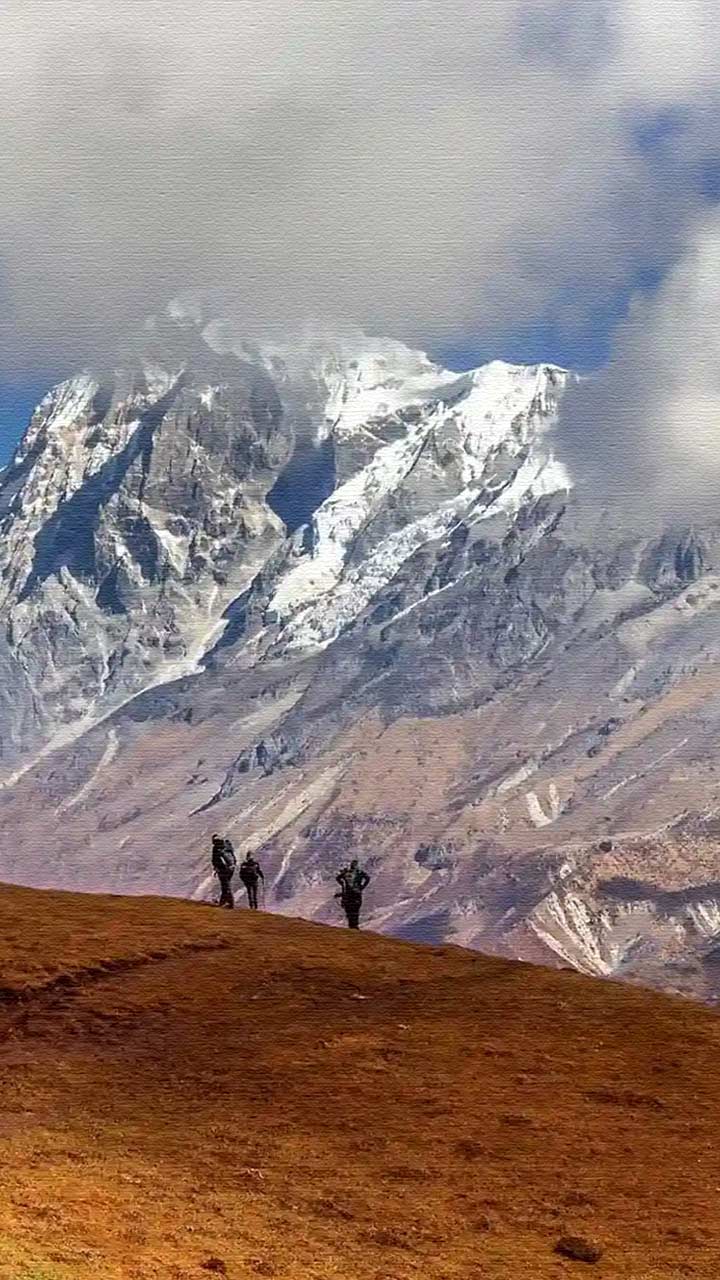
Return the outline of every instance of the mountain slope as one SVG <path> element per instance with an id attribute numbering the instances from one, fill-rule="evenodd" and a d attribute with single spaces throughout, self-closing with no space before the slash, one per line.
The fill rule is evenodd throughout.
<path id="1" fill-rule="evenodd" d="M 256 598 L 266 575 L 274 585 L 262 608 L 279 620 L 281 644 L 301 649 L 333 639 L 416 548 L 451 526 L 464 509 L 515 505 L 531 482 L 539 492 L 564 478 L 533 445 L 538 419 L 552 411 L 551 387 L 563 375 L 496 365 L 467 376 L 452 375 L 396 343 L 366 344 L 367 350 L 315 344 L 306 352 L 215 353 L 190 323 L 155 321 L 124 367 L 107 374 L 81 375 L 51 392 L 42 402 L 0 484 L 0 601 L 16 689 L 30 692 L 36 732 L 10 720 L 0 742 L 5 760 L 28 757 L 37 742 L 72 737 L 138 690 L 192 670 L 222 629 L 223 611 L 251 585 Z M 312 477 L 323 485 L 323 458 L 330 496 L 289 511 Z M 284 533 L 311 517 L 312 526 L 288 542 Z"/>
<path id="2" fill-rule="evenodd" d="M 720 1096 L 717 1018 L 694 1005 L 612 984 L 446 948 L 428 948 L 281 919 L 160 901 L 0 890 L 2 1064 L 0 1091 L 5 1175 L 0 1220 L 0 1277 L 17 1280 L 41 1273 L 48 1280 L 190 1280 L 210 1273 L 295 1280 L 426 1276 L 430 1280 L 551 1278 L 574 1274 L 580 1265 L 554 1253 L 562 1236 L 579 1236 L 604 1250 L 595 1272 L 608 1280 L 674 1280 L 678 1275 L 715 1276 L 719 1240 L 715 1122 Z"/>
<path id="3" fill-rule="evenodd" d="M 637 532 L 577 496 L 556 449 L 554 426 L 570 376 L 552 366 L 521 368 L 499 362 L 459 375 L 398 344 L 359 335 L 303 335 L 274 348 L 253 349 L 216 323 L 202 330 L 178 316 L 155 321 L 116 371 L 75 379 L 45 399 L 2 482 L 3 697 L 0 873 L 7 879 L 38 885 L 203 896 L 209 892 L 206 846 L 216 828 L 261 852 L 273 909 L 324 920 L 338 919 L 332 893 L 335 865 L 355 853 L 374 874 L 366 908 L 373 927 L 649 981 L 716 998 L 713 943 L 720 921 L 715 832 L 720 799 L 712 752 L 720 708 L 720 526 Z"/>

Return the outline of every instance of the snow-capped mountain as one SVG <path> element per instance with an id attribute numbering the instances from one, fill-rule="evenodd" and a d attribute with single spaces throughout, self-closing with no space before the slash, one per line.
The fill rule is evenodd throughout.
<path id="1" fill-rule="evenodd" d="M 27 711 L 17 732 L 3 732 L 2 757 L 9 765 L 37 746 L 66 742 L 138 691 L 193 671 L 223 630 L 223 613 L 249 587 L 258 596 L 269 572 L 272 588 L 262 613 L 275 618 L 276 643 L 303 651 L 326 645 L 340 633 L 416 548 L 448 531 L 468 510 L 514 509 L 533 485 L 538 493 L 564 484 L 564 474 L 542 448 L 540 423 L 549 421 L 564 374 L 495 365 L 468 375 L 449 374 L 399 344 L 358 338 L 356 347 L 310 340 L 298 351 L 215 352 L 187 322 L 154 324 L 134 364 L 105 376 L 80 375 L 50 392 L 39 406 L 1 484 L 0 606 L 7 621 L 8 661 L 16 666 L 17 687 L 29 694 L 36 722 L 29 734 Z M 291 526 L 307 518 L 311 524 L 288 542 L 283 515 Z M 406 504 L 401 520 L 387 521 L 388 500 Z M 362 533 L 370 552 L 357 565 L 352 554 Z M 368 540 L 381 515 L 385 528 Z M 298 500 L 307 510 L 288 511 Z"/>
<path id="2" fill-rule="evenodd" d="M 3 713 L 0 729 L 0 873 L 5 879 L 87 888 L 206 895 L 205 845 L 212 830 L 223 829 L 262 853 L 273 908 L 334 919 L 331 868 L 354 852 L 372 865 L 369 924 L 396 932 L 443 938 L 601 971 L 655 977 L 664 964 L 690 963 L 697 990 L 720 911 L 720 873 L 707 832 L 719 797 L 707 750 L 720 714 L 719 529 L 667 530 L 657 539 L 621 530 L 577 497 L 556 445 L 555 425 L 571 375 L 551 365 L 519 367 L 496 361 L 472 372 L 450 372 L 397 342 L 313 329 L 273 345 L 251 345 L 219 321 L 199 325 L 179 308 L 153 321 L 112 370 L 86 371 L 48 393 L 0 482 L 0 667 Z M 664 848 L 662 867 L 648 850 Z"/>

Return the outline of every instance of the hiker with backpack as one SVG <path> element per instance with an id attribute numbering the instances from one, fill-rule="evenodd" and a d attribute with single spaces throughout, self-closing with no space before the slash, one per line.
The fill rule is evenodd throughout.
<path id="1" fill-rule="evenodd" d="M 342 869 L 335 878 L 341 887 L 339 897 L 348 922 L 348 927 L 355 929 L 359 928 L 359 917 L 362 904 L 364 890 L 369 882 L 370 877 L 366 871 L 359 867 L 357 859 L 353 859 L 347 867 Z"/>
<path id="2" fill-rule="evenodd" d="M 233 876 L 237 863 L 232 844 L 229 839 L 213 834 L 212 841 L 212 853 L 211 857 L 213 870 L 220 883 L 221 894 L 218 905 L 234 909 L 234 897 L 231 886 Z"/>
<path id="3" fill-rule="evenodd" d="M 264 874 L 259 864 L 253 856 L 252 852 L 248 851 L 244 860 L 240 865 L 239 873 L 247 893 L 249 909 L 258 910 L 258 881 L 262 880 L 264 890 Z"/>

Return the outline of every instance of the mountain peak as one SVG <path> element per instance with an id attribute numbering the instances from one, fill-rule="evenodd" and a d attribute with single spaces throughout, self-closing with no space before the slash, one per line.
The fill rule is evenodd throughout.
<path id="1" fill-rule="evenodd" d="M 716 817 L 695 832 L 691 861 L 674 819 L 718 798 L 706 737 L 717 717 L 719 530 L 629 537 L 589 511 L 554 450 L 554 425 L 571 374 L 549 363 L 523 367 L 500 360 L 466 371 L 446 370 L 402 343 L 310 324 L 301 335 L 253 340 L 199 311 L 157 317 L 110 371 L 70 379 L 45 397 L 13 462 L 0 478 L 0 751 L 5 877 L 75 887 L 208 895 L 198 852 L 212 830 L 227 830 L 263 850 L 270 899 L 279 909 L 328 920 L 327 864 L 352 852 L 371 861 L 380 886 L 371 921 L 376 928 L 456 940 L 533 958 L 561 957 L 593 972 L 651 974 L 673 947 L 694 958 L 692 983 L 715 989 L 704 951 L 719 918 Z M 646 809 L 668 828 L 643 845 L 635 824 Z M 631 835 L 607 847 L 607 825 Z"/>
<path id="2" fill-rule="evenodd" d="M 43 721 L 83 726 L 142 689 L 192 671 L 224 629 L 223 614 L 243 592 L 250 591 L 257 621 L 254 630 L 270 650 L 325 648 L 367 608 L 373 596 L 425 545 L 443 539 L 453 525 L 473 510 L 475 520 L 513 511 L 528 498 L 568 484 L 543 441 L 563 386 L 540 368 L 525 371 L 498 361 L 466 374 L 445 369 L 400 342 L 368 335 L 350 324 L 334 330 L 310 321 L 298 333 L 255 345 L 238 335 L 229 321 L 207 317 L 198 306 L 175 305 L 149 322 L 114 370 L 79 374 L 50 391 L 38 407 L 11 466 L 0 479 L 0 599 L 8 615 L 12 660 L 20 663 Z"/>

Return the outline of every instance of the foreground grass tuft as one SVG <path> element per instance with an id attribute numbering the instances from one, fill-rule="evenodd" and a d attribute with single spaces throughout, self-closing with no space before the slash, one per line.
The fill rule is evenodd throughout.
<path id="1" fill-rule="evenodd" d="M 17 1280 L 60 1280 L 58 1272 L 49 1270 L 43 1267 L 33 1267 L 29 1269 L 24 1269 L 17 1274 Z"/>

